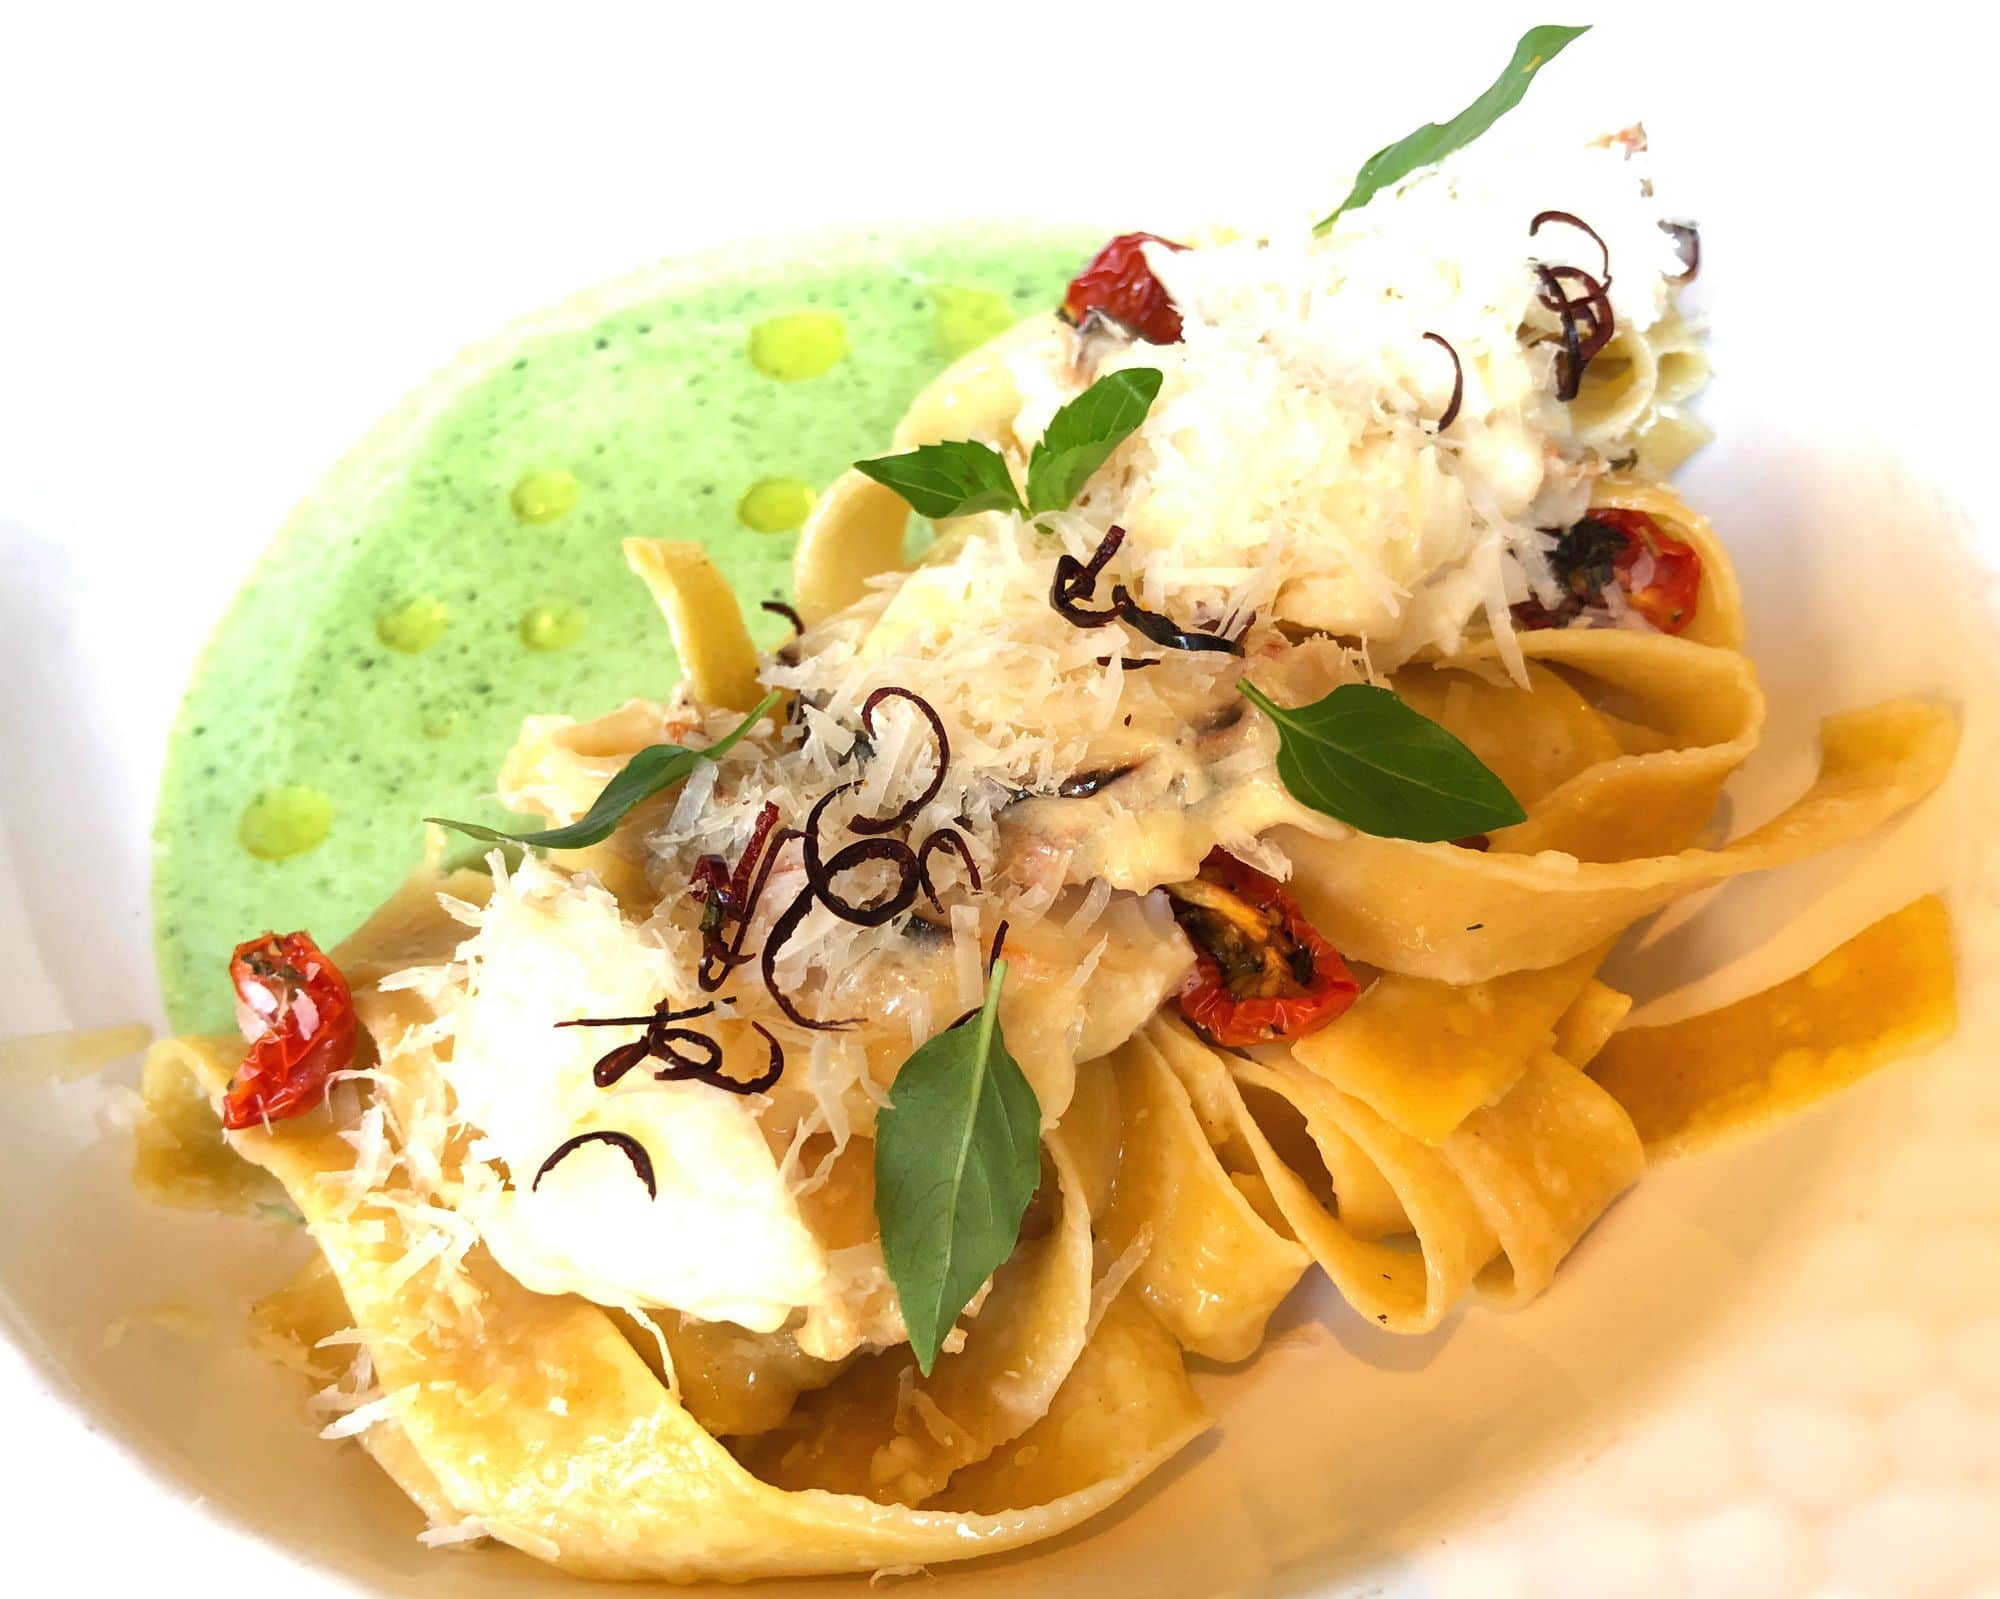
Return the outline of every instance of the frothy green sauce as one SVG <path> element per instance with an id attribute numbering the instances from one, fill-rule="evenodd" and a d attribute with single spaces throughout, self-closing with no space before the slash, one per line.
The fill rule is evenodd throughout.
<path id="1" fill-rule="evenodd" d="M 324 480 L 267 549 L 205 653 L 174 728 L 155 821 L 154 928 L 169 1014 L 177 1029 L 226 1030 L 232 1023 L 226 961 L 233 945 L 265 929 L 309 928 L 324 945 L 345 936 L 419 861 L 427 813 L 501 823 L 494 772 L 526 714 L 596 716 L 635 696 L 663 697 L 680 677 L 666 629 L 618 547 L 627 534 L 700 539 L 732 578 L 759 643 L 773 646 L 789 629 L 758 602 L 789 597 L 790 553 L 810 498 L 855 459 L 879 452 L 910 397 L 950 359 L 1021 316 L 1056 304 L 1065 281 L 1101 239 L 1080 231 L 959 226 L 813 237 L 671 263 L 539 315 L 465 356 L 405 403 Z"/>

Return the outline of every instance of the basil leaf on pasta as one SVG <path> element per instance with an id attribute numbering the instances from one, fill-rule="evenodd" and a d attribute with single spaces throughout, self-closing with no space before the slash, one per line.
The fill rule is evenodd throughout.
<path id="1" fill-rule="evenodd" d="M 1365 206 L 1378 192 L 1420 168 L 1432 164 L 1475 140 L 1523 99 L 1537 71 L 1590 28 L 1543 25 L 1529 29 L 1518 42 L 1512 58 L 1496 80 L 1466 108 L 1444 124 L 1427 123 L 1409 135 L 1376 152 L 1362 166 L 1346 199 L 1314 228 L 1323 233 L 1342 213 Z"/>
<path id="2" fill-rule="evenodd" d="M 1367 834 L 1426 842 L 1454 840 L 1524 821 L 1526 812 L 1498 777 L 1449 731 L 1412 709 L 1388 689 L 1364 684 L 1345 684 L 1311 705 L 1296 708 L 1277 705 L 1246 679 L 1238 682 L 1239 691 L 1277 725 L 1280 741 L 1277 769 L 1292 797 Z"/>
<path id="3" fill-rule="evenodd" d="M 995 961 L 981 1010 L 919 1046 L 900 1069 L 876 1126 L 875 1199 L 886 1262 L 919 1367 L 927 1376 L 957 1317 L 985 1280 L 1011 1255 L 1040 1175 L 1040 1107 L 1033 1089 L 1005 1045 L 997 1006 L 1008 963 Z"/>
<path id="4" fill-rule="evenodd" d="M 994 510 L 1022 511 L 1022 506 L 1005 459 L 994 449 L 972 441 L 952 441 L 925 445 L 904 454 L 857 462 L 856 469 L 900 495 L 921 516 L 938 519 Z"/>
<path id="5" fill-rule="evenodd" d="M 564 827 L 513 834 L 476 824 L 435 817 L 425 819 L 487 842 L 553 849 L 577 849 L 606 839 L 633 808 L 688 776 L 698 762 L 716 759 L 743 738 L 780 701 L 780 692 L 772 691 L 737 726 L 713 744 L 697 750 L 670 744 L 653 745 L 636 752 L 608 783 L 583 817 Z"/>
<path id="6" fill-rule="evenodd" d="M 1098 380 L 1057 412 L 1031 453 L 1027 476 L 1028 506 L 1033 515 L 1067 509 L 1088 480 L 1127 437 L 1143 423 L 1164 379 L 1157 369 L 1135 368 L 1112 373 Z"/>

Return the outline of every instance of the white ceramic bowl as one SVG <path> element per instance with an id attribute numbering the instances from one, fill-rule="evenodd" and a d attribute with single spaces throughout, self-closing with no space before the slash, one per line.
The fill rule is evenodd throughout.
<path id="1" fill-rule="evenodd" d="M 1959 1040 L 1755 1144 L 1649 1177 L 1587 1242 L 1546 1300 L 1515 1316 L 1468 1312 L 1431 1337 L 1396 1341 L 1308 1298 L 1246 1370 L 1203 1376 L 1221 1431 L 1082 1537 L 952 1576 L 956 1593 L 1911 1596 L 2000 1593 L 2000 948 L 1992 785 L 1999 774 L 1989 356 L 1965 342 L 1980 325 L 1975 48 L 1899 8 L 1903 35 L 1813 39 L 1730 13 L 1599 29 L 1538 94 L 1648 119 L 1659 155 L 1702 218 L 1719 379 L 1705 409 L 1721 436 L 1684 477 L 1738 556 L 1773 714 L 1766 745 L 1729 793 L 1739 822 L 1767 813 L 1809 770 L 1812 723 L 1826 709 L 1916 691 L 1965 705 L 1967 746 L 1947 790 L 1882 838 L 1688 905 L 1645 930 L 1619 968 L 1667 1013 L 1753 990 L 1924 889 L 1947 887 L 1961 937 L 1965 1015 Z M 618 9 L 529 31 L 439 15 L 307 42 L 282 67 L 240 31 L 140 34 L 107 63 L 84 25 L 46 20 L 0 126 L 0 148 L 55 129 L 16 213 L 46 224 L 0 285 L 9 331 L 0 430 L 0 1034 L 158 1017 L 146 929 L 147 825 L 165 727 L 199 641 L 290 499 L 429 367 L 514 314 L 650 256 L 773 226 L 877 216 L 1040 212 L 1167 225 L 1313 185 L 1486 79 L 1517 28 L 1479 7 L 1451 26 L 1297 21 L 1251 4 L 1196 25 L 1100 14 L 937 19 L 890 8 L 853 27 L 774 14 L 764 25 Z M 418 1519 L 356 1451 L 318 1443 L 288 1380 L 242 1345 L 241 1304 L 277 1277 L 273 1229 L 142 1207 L 125 1181 L 128 1067 L 97 1083 L 0 1082 L 0 1411 L 9 1421 L 0 1474 L 25 1590 L 107 1591 L 177 1569 L 217 1592 L 551 1595 L 575 1586 L 511 1554 L 433 1555 L 414 1544 Z M 1076 178 L 1078 148 L 1120 117 L 1144 126 L 1097 188 Z"/>

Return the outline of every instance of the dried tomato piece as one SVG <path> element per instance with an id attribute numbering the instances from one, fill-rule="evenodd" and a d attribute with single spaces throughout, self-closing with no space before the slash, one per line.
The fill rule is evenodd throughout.
<path id="1" fill-rule="evenodd" d="M 223 1126 L 236 1131 L 304 1114 L 323 1102 L 330 1078 L 353 1063 L 358 1032 L 351 994 L 345 978 L 306 932 L 268 933 L 237 946 L 229 970 L 236 989 L 238 1022 L 250 1048 L 224 1099 Z"/>
<path id="2" fill-rule="evenodd" d="M 1624 533 L 1629 541 L 1614 563 L 1618 581 L 1632 607 L 1659 631 L 1676 635 L 1687 627 L 1696 614 L 1702 569 L 1700 556 L 1693 547 L 1667 533 L 1652 516 L 1632 509 L 1604 508 L 1591 511 L 1591 517 Z"/>
<path id="3" fill-rule="evenodd" d="M 1074 326 L 1093 311 L 1124 326 L 1148 342 L 1158 344 L 1178 343 L 1182 337 L 1182 317 L 1146 261 L 1142 247 L 1150 241 L 1178 251 L 1188 247 L 1149 233 L 1139 232 L 1119 236 L 1110 241 L 1069 285 L 1061 310 Z"/>
<path id="4" fill-rule="evenodd" d="M 1624 592 L 1628 605 L 1658 631 L 1680 634 L 1696 615 L 1702 567 L 1698 551 L 1664 530 L 1655 518 L 1641 511 L 1621 508 L 1595 508 L 1562 534 L 1550 558 L 1551 568 L 1564 593 L 1557 606 L 1548 609 L 1532 599 L 1512 607 L 1516 624 L 1529 630 L 1564 626 L 1586 608 L 1602 604 L 1602 590 L 1614 580 Z"/>
<path id="5" fill-rule="evenodd" d="M 1318 933 L 1276 881 L 1217 849 L 1208 855 L 1196 880 L 1167 887 L 1177 919 L 1196 947 L 1197 966 L 1177 996 L 1184 1018 L 1222 1046 L 1239 1047 L 1304 1036 L 1338 1018 L 1356 999 L 1360 987 L 1337 950 Z"/>

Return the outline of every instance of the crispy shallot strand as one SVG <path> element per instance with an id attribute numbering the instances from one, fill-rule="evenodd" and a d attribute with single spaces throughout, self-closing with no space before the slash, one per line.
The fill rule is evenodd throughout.
<path id="1" fill-rule="evenodd" d="M 795 635 L 804 633 L 805 626 L 799 612 L 789 604 L 777 601 L 766 601 L 761 603 L 760 608 L 769 613 L 779 616 L 788 622 L 794 629 Z"/>
<path id="2" fill-rule="evenodd" d="M 971 889 L 976 893 L 983 889 L 982 878 L 966 840 L 956 829 L 944 828 L 930 834 L 917 850 L 917 870 L 921 890 L 935 908 L 942 910 L 942 904 L 929 871 L 929 857 L 942 850 L 948 850 L 955 854 L 966 871 Z"/>
<path id="3" fill-rule="evenodd" d="M 988 965 L 989 969 L 1000 962 L 1009 928 L 1009 923 L 1003 919 L 998 925 L 989 955 Z"/>
<path id="4" fill-rule="evenodd" d="M 838 1031 L 858 1024 L 858 1017 L 830 1021 L 811 1018 L 800 1011 L 778 983 L 775 968 L 778 954 L 811 909 L 816 892 L 810 882 L 779 916 L 768 937 L 761 957 L 760 968 L 768 993 L 781 1012 L 796 1025 L 811 1031 Z"/>
<path id="5" fill-rule="evenodd" d="M 540 1181 L 561 1161 L 576 1150 L 594 1142 L 601 1142 L 619 1149 L 628 1159 L 647 1190 L 650 1199 L 657 1199 L 657 1187 L 652 1161 L 644 1146 L 630 1134 L 608 1130 L 598 1130 L 577 1135 L 565 1141 L 544 1161 L 531 1183 L 531 1193 L 539 1188 Z"/>
<path id="6" fill-rule="evenodd" d="M 1123 670 L 1139 670 L 1163 664 L 1163 658 L 1142 658 L 1122 656 L 1116 657 L 1106 655 L 1095 658 L 1095 664 L 1109 668 L 1115 658 Z"/>
<path id="7" fill-rule="evenodd" d="M 1439 345 L 1450 356 L 1454 365 L 1454 381 L 1450 399 L 1445 409 L 1436 421 L 1436 430 L 1441 433 L 1449 429 L 1460 413 L 1464 394 L 1464 375 L 1461 361 L 1455 349 L 1448 340 L 1436 332 L 1426 331 L 1421 338 Z"/>
<path id="8" fill-rule="evenodd" d="M 928 700 L 906 688 L 892 685 L 876 689 L 864 701 L 860 719 L 864 734 L 872 741 L 876 736 L 873 713 L 886 698 L 900 698 L 913 706 L 928 724 L 936 742 L 936 764 L 931 779 L 923 791 L 886 817 L 852 819 L 847 826 L 852 833 L 867 835 L 887 833 L 913 820 L 941 791 L 950 757 L 950 742 L 941 718 Z"/>
<path id="9" fill-rule="evenodd" d="M 1546 210 L 1537 214 L 1531 223 L 1529 233 L 1531 237 L 1535 236 L 1546 222 L 1559 222 L 1580 230 L 1590 236 L 1600 249 L 1602 260 L 1601 282 L 1607 290 L 1612 281 L 1610 252 L 1607 244 L 1594 228 L 1574 214 L 1559 210 Z"/>

